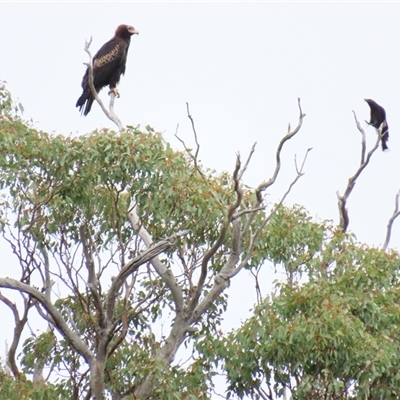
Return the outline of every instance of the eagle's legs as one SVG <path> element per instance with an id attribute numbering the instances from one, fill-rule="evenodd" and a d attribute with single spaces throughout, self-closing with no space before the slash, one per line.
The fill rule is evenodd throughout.
<path id="1" fill-rule="evenodd" d="M 118 97 L 119 99 L 120 95 L 120 94 L 117 88 L 112 88 L 108 93 L 110 96 L 112 92 L 116 97 Z"/>

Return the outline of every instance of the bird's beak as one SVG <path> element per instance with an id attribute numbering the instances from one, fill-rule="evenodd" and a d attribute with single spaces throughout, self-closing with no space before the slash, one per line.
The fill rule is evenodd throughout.
<path id="1" fill-rule="evenodd" d="M 134 28 L 132 32 L 132 34 L 139 34 L 139 31 L 138 30 Z"/>
<path id="2" fill-rule="evenodd" d="M 365 98 L 364 97 L 364 101 L 368 102 L 369 99 Z"/>

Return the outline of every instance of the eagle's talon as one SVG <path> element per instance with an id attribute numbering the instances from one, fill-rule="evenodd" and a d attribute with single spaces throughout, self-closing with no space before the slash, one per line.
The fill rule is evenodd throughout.
<path id="1" fill-rule="evenodd" d="M 112 93 L 118 98 L 120 98 L 120 94 L 117 88 L 115 88 L 111 89 L 108 93 L 110 96 Z"/>

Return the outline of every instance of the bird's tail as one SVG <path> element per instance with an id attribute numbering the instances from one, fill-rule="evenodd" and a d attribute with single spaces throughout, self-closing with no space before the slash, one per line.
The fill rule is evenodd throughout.
<path id="1" fill-rule="evenodd" d="M 79 107 L 79 112 L 80 110 L 82 113 L 83 106 L 84 108 L 83 112 L 84 116 L 87 116 L 91 109 L 94 99 L 95 98 L 91 95 L 90 91 L 84 90 L 82 94 L 77 101 L 76 106 L 77 107 Z"/>
<path id="2" fill-rule="evenodd" d="M 387 143 L 389 134 L 388 135 L 388 131 L 386 131 L 383 135 L 381 139 L 382 150 L 384 151 L 388 149 L 388 147 L 386 143 Z"/>

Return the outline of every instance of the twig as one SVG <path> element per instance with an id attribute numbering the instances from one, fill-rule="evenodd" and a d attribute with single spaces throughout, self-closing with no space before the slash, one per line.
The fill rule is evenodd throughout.
<path id="1" fill-rule="evenodd" d="M 93 96 L 100 106 L 103 111 L 109 119 L 115 123 L 120 131 L 123 129 L 123 125 L 121 121 L 115 113 L 114 108 L 115 95 L 112 91 L 111 93 L 110 106 L 110 110 L 107 110 L 99 96 L 94 86 L 93 75 L 93 59 L 91 53 L 89 49 L 92 41 L 92 36 L 89 41 L 85 41 L 85 46 L 84 51 L 88 54 L 89 58 L 89 62 L 84 63 L 88 68 L 88 81 L 91 92 Z"/>
<path id="2" fill-rule="evenodd" d="M 400 215 L 399 204 L 400 190 L 399 190 L 396 195 L 395 200 L 395 208 L 393 213 L 390 219 L 389 220 L 387 227 L 387 231 L 386 238 L 384 244 L 382 248 L 386 251 L 390 241 L 393 224 L 396 218 Z"/>

